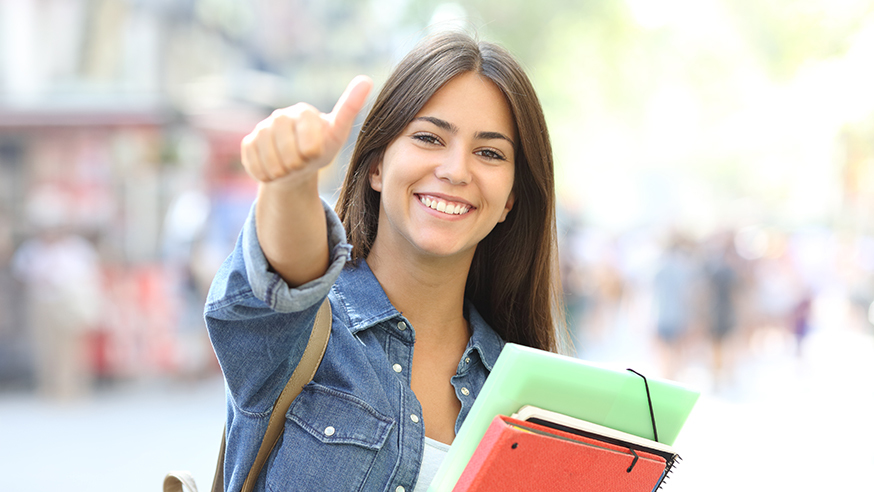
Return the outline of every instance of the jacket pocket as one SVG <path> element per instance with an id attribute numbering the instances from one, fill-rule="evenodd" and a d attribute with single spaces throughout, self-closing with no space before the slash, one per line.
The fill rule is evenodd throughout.
<path id="1" fill-rule="evenodd" d="M 384 446 L 395 424 L 394 419 L 381 414 L 364 401 L 352 395 L 334 390 L 311 382 L 306 386 L 289 408 L 285 429 L 281 440 L 268 463 L 267 486 L 269 490 L 360 490 L 376 464 L 377 456 Z M 395 466 L 395 456 L 386 460 L 386 466 Z"/>
<path id="2" fill-rule="evenodd" d="M 379 413 L 364 401 L 354 396 L 324 387 L 312 382 L 304 388 L 299 398 L 295 400 L 289 409 L 287 417 L 296 423 L 318 440 L 327 444 L 351 444 L 377 450 L 382 447 L 395 421 Z"/>

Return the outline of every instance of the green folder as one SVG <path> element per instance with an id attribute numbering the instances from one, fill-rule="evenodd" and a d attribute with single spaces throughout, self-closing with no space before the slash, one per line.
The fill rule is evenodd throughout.
<path id="1" fill-rule="evenodd" d="M 672 445 L 701 393 L 674 382 L 643 377 L 633 372 L 614 369 L 578 359 L 509 343 L 504 348 L 429 488 L 429 492 L 451 492 L 495 415 L 511 415 L 528 404 L 653 440 L 653 427 L 647 392 L 648 386 L 659 442 Z"/>

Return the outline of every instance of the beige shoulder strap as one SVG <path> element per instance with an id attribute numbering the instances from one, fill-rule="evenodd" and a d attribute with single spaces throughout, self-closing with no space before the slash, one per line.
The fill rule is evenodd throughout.
<path id="1" fill-rule="evenodd" d="M 248 492 L 252 490 L 263 466 L 284 428 L 284 417 L 292 402 L 302 390 L 305 385 L 310 382 L 319 366 L 326 349 L 330 337 L 332 316 L 329 300 L 326 298 L 317 313 L 312 332 L 302 358 L 276 402 L 268 422 L 268 427 L 255 460 L 244 483 L 242 490 Z M 187 486 L 191 492 L 198 492 L 189 472 L 172 472 L 165 477 L 164 492 L 183 492 L 183 486 Z M 222 433 L 222 439 L 212 487 L 212 492 L 222 492 L 224 488 L 224 460 L 226 441 L 226 428 Z"/>
<path id="2" fill-rule="evenodd" d="M 284 428 L 285 416 L 292 402 L 300 393 L 305 385 L 311 381 L 320 364 L 330 337 L 332 317 L 329 300 L 326 298 L 317 313 L 310 338 L 302 358 L 276 402 L 270 416 L 267 429 L 255 460 L 242 488 L 242 492 L 250 492 L 253 488 L 263 466 L 282 433 Z"/>

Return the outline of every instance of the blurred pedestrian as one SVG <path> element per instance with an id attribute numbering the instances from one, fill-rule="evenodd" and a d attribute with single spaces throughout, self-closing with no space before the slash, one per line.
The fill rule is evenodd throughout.
<path id="1" fill-rule="evenodd" d="M 736 292 L 740 279 L 732 236 L 717 238 L 714 252 L 710 253 L 705 263 L 705 277 L 707 281 L 708 309 L 707 317 L 712 348 L 712 370 L 715 383 L 718 389 L 731 372 L 728 350 L 730 336 L 734 331 L 738 321 Z"/>
<path id="2" fill-rule="evenodd" d="M 813 297 L 810 290 L 806 290 L 800 297 L 793 310 L 792 315 L 791 327 L 795 342 L 795 347 L 796 355 L 800 357 L 802 354 L 802 349 L 803 343 L 810 331 L 811 323 L 811 310 Z"/>
<path id="3" fill-rule="evenodd" d="M 658 265 L 653 284 L 654 306 L 656 310 L 656 333 L 660 348 L 665 378 L 675 379 L 684 362 L 685 352 L 693 310 L 693 285 L 695 281 L 695 271 L 690 249 L 686 240 L 676 234 L 670 241 Z"/>
<path id="4" fill-rule="evenodd" d="M 91 378 L 85 343 L 87 332 L 98 322 L 102 298 L 98 254 L 89 241 L 69 231 L 65 217 L 67 204 L 55 188 L 39 190 L 28 205 L 28 218 L 37 232 L 36 236 L 22 243 L 13 256 L 12 264 L 14 276 L 24 284 L 26 290 L 28 326 L 33 348 L 36 384 L 40 393 L 53 399 L 70 399 L 83 396 L 89 389 Z"/>
<path id="5" fill-rule="evenodd" d="M 2 206 L 0 206 L 0 383 L 11 380 L 20 375 L 20 357 L 17 357 L 21 331 L 19 327 L 16 300 L 17 290 L 14 286 L 15 281 L 12 276 L 11 263 L 14 250 L 14 244 L 12 240 L 12 230 L 10 217 Z"/>

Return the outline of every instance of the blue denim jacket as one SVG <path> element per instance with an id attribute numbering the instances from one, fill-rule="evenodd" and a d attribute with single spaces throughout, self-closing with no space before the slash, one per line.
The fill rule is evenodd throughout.
<path id="1" fill-rule="evenodd" d="M 206 303 L 205 316 L 209 333 L 227 384 L 227 444 L 225 460 L 225 490 L 239 490 L 256 455 L 274 403 L 300 359 L 307 342 L 318 307 L 327 294 L 333 311 L 331 338 L 318 371 L 287 411 L 283 436 L 271 454 L 256 485 L 256 490 L 285 491 L 413 491 L 421 465 L 425 432 L 421 406 L 409 385 L 416 330 L 391 304 L 366 262 L 348 263 L 350 249 L 341 222 L 325 203 L 332 263 L 324 276 L 297 288 L 291 288 L 269 268 L 256 237 L 254 215 L 251 211 L 234 249 L 215 277 Z M 502 349 L 503 341 L 483 320 L 469 302 L 465 313 L 473 333 L 451 382 L 462 407 L 455 426 L 457 433 Z"/>

